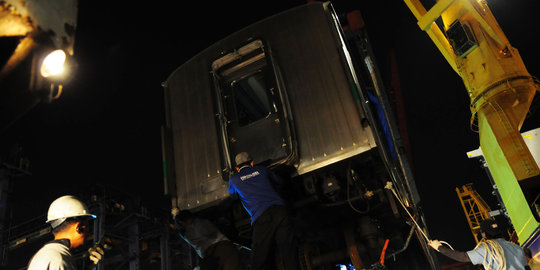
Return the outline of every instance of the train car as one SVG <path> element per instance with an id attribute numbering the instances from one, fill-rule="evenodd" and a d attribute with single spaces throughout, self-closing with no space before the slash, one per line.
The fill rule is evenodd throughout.
<path id="1" fill-rule="evenodd" d="M 437 269 L 436 257 L 426 244 L 427 232 L 420 207 L 420 200 L 401 147 L 399 137 L 377 78 L 373 58 L 368 51 L 353 52 L 330 3 L 315 2 L 288 10 L 256 23 L 230 35 L 207 48 L 174 70 L 163 84 L 165 100 L 165 124 L 163 128 L 163 145 L 166 194 L 171 197 L 172 206 L 193 211 L 206 216 L 220 224 L 229 224 L 235 241 L 249 243 L 251 221 L 239 202 L 229 200 L 228 179 L 235 171 L 234 156 L 240 152 L 250 152 L 255 163 L 268 166 L 286 181 L 286 187 L 279 190 L 290 204 L 302 244 L 300 258 L 303 269 L 335 269 L 336 265 L 353 265 L 357 270 L 384 264 L 391 269 Z"/>

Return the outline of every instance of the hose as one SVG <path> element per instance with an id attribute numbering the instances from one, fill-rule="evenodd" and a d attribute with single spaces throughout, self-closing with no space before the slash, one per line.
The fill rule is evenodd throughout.
<path id="1" fill-rule="evenodd" d="M 409 245 L 411 239 L 415 228 L 414 226 L 411 226 L 411 230 L 409 232 L 408 236 L 404 245 L 400 250 L 396 251 L 391 254 L 387 255 L 386 258 L 389 258 L 394 257 L 398 254 L 401 253 L 407 249 Z"/>
<path id="2" fill-rule="evenodd" d="M 366 200 L 366 209 L 362 210 L 360 210 L 354 207 L 352 203 L 352 198 L 350 198 L 350 186 L 352 182 L 352 176 L 351 167 L 351 163 L 349 162 L 347 170 L 347 202 L 351 208 L 352 209 L 356 212 L 360 214 L 365 214 L 369 212 L 370 211 L 370 207 L 369 200 Z"/>
<path id="3" fill-rule="evenodd" d="M 385 243 L 382 250 L 380 257 L 379 262 L 381 265 L 384 265 L 386 250 L 388 246 L 389 240 L 390 239 L 386 239 Z"/>

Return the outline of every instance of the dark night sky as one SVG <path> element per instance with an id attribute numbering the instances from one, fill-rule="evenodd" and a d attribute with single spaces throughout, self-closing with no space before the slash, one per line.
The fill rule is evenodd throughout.
<path id="1" fill-rule="evenodd" d="M 40 104 L 11 128 L 9 135 L 22 144 L 32 163 L 32 177 L 16 179 L 12 196 L 14 209 L 24 208 L 25 212 L 13 212 L 14 221 L 19 221 L 44 214 L 52 200 L 63 194 L 79 192 L 92 181 L 140 195 L 142 200 L 152 204 L 167 205 L 161 198 L 163 194 L 160 131 L 163 113 L 161 84 L 174 69 L 203 49 L 234 31 L 275 13 L 304 3 L 304 1 L 233 1 L 208 2 L 204 1 L 190 1 L 179 6 L 177 1 L 152 1 L 140 6 L 126 1 L 107 7 L 88 1 L 81 1 L 75 49 L 78 66 L 77 73 L 59 100 L 49 104 Z M 464 250 L 472 247 L 474 242 L 455 192 L 455 187 L 471 182 L 475 184 L 482 195 L 493 207 L 494 203 L 487 187 L 488 180 L 477 162 L 466 158 L 465 152 L 478 148 L 478 136 L 469 129 L 469 101 L 460 78 L 449 66 L 425 33 L 417 27 L 416 20 L 403 2 L 394 0 L 344 1 L 332 2 L 339 13 L 359 8 L 363 14 L 385 83 L 390 79 L 388 50 L 395 49 L 407 118 L 413 158 L 411 162 L 424 207 L 426 220 L 432 236 L 452 243 L 455 248 Z M 513 46 L 518 48 L 531 74 L 540 75 L 540 58 L 537 46 L 540 36 L 540 19 L 537 15 L 540 2 L 532 0 L 492 0 L 488 3 Z M 535 120 L 528 120 L 525 125 L 526 130 L 538 127 L 537 115 Z"/>

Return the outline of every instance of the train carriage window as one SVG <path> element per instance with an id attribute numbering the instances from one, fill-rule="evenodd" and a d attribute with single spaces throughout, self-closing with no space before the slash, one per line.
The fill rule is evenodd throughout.
<path id="1" fill-rule="evenodd" d="M 246 77 L 241 80 L 232 82 L 231 84 L 238 122 L 240 126 L 243 126 L 263 118 L 271 113 L 271 108 L 264 76 L 263 72 L 258 72 L 250 76 Z"/>
<path id="2" fill-rule="evenodd" d="M 261 40 L 256 40 L 243 46 L 231 53 L 225 55 L 212 63 L 212 67 L 214 74 L 218 75 L 219 87 L 221 88 L 222 96 L 225 106 L 225 114 L 230 123 L 236 122 L 239 126 L 244 126 L 257 121 L 266 117 L 272 113 L 274 105 L 272 101 L 273 75 L 271 68 L 268 65 L 264 48 Z"/>
<path id="3" fill-rule="evenodd" d="M 254 160 L 260 162 L 280 164 L 288 158 L 292 150 L 290 127 L 285 115 L 284 107 L 282 102 L 285 92 L 281 92 L 279 78 L 276 74 L 277 67 L 268 44 L 259 39 L 250 39 L 245 44 L 222 44 L 229 48 L 211 63 L 211 74 L 215 92 L 216 122 L 220 131 L 220 137 L 225 171 L 232 172 L 235 155 L 243 150 L 252 153 Z"/>

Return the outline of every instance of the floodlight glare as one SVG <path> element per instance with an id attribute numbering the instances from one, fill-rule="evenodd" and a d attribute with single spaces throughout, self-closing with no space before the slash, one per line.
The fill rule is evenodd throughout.
<path id="1" fill-rule="evenodd" d="M 44 59 L 42 63 L 40 71 L 42 76 L 46 78 L 51 76 L 60 75 L 64 70 L 64 64 L 66 59 L 66 55 L 64 51 L 62 50 L 55 50 L 47 55 Z"/>

